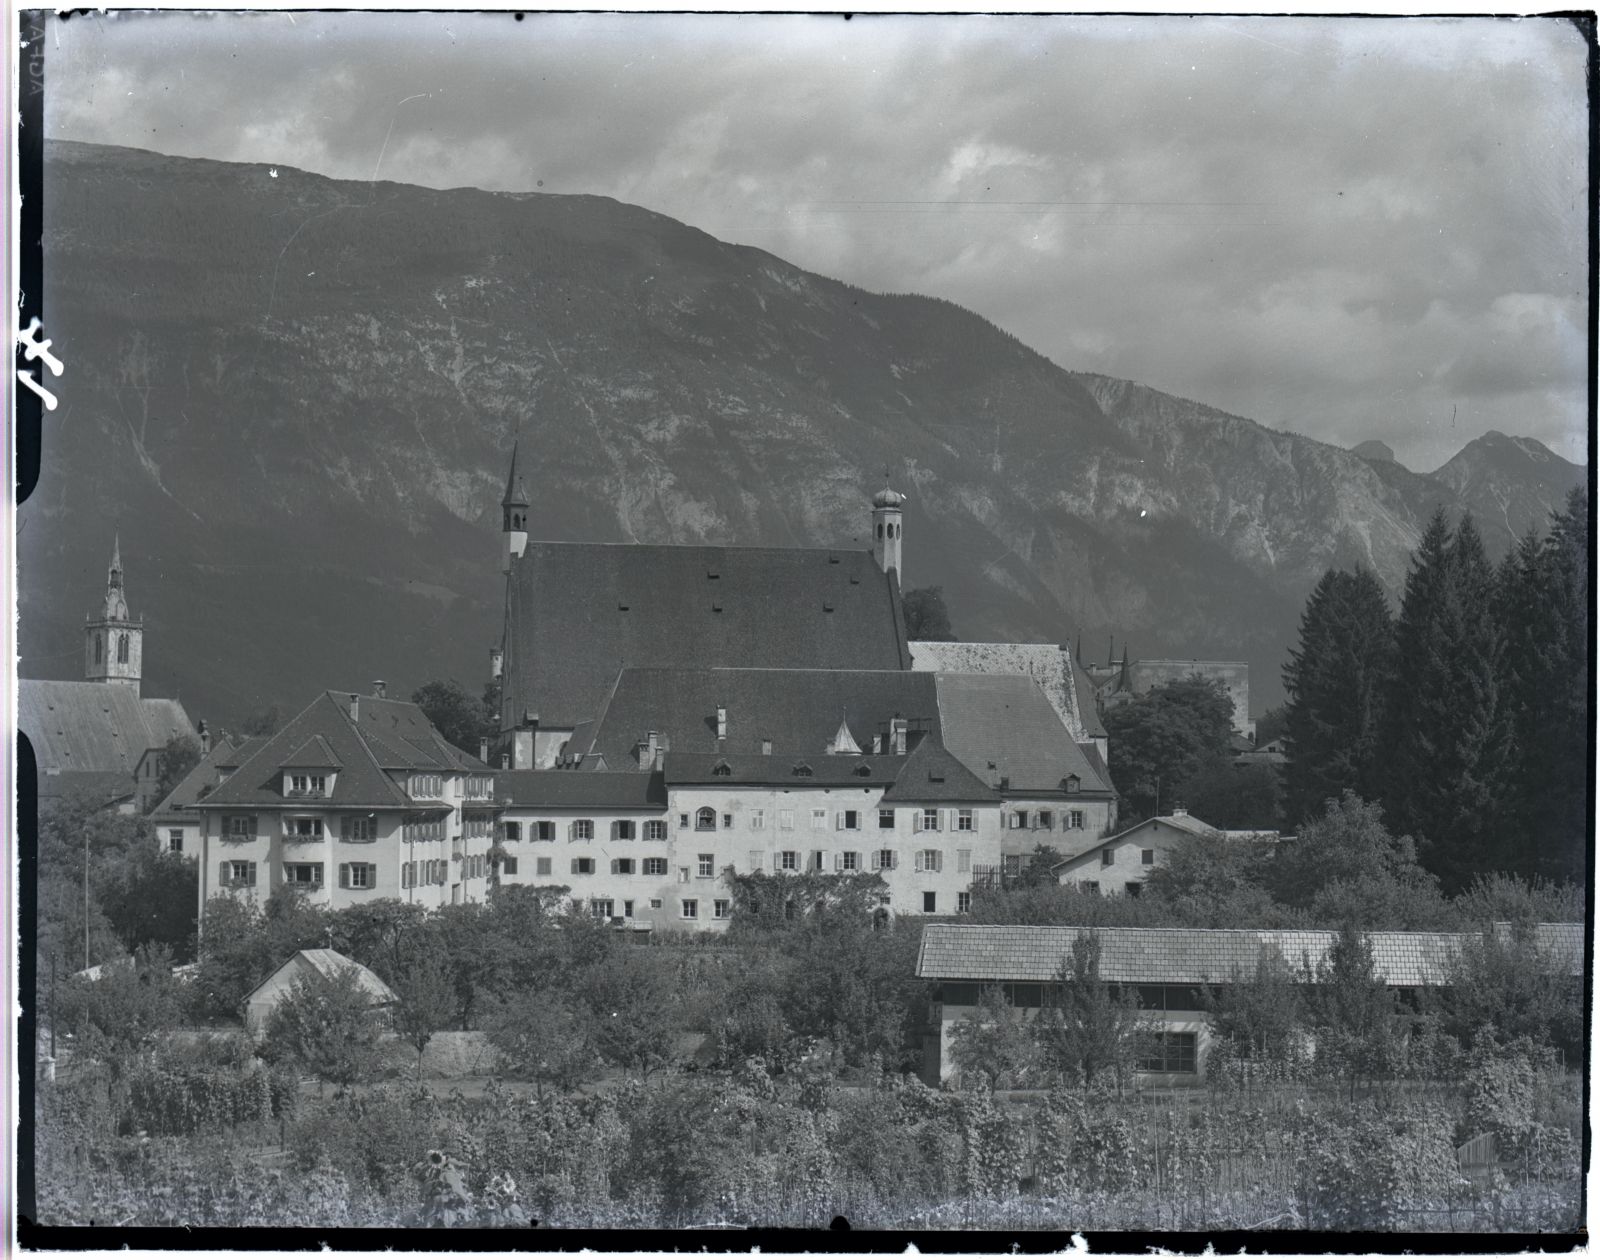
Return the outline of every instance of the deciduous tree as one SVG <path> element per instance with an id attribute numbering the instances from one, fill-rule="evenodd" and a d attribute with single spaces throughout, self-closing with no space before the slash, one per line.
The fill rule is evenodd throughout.
<path id="1" fill-rule="evenodd" d="M 272 1059 L 291 1061 L 319 1079 L 343 1088 L 370 1078 L 376 1068 L 383 1021 L 372 996 L 363 986 L 354 966 L 340 969 L 330 977 L 309 969 L 295 981 L 287 995 L 278 1003 L 267 1020 L 263 1049 Z"/>
<path id="2" fill-rule="evenodd" d="M 957 637 L 953 630 L 941 586 L 906 590 L 901 598 L 908 639 L 927 641 L 954 641 Z"/>
<path id="3" fill-rule="evenodd" d="M 1109 737 L 1112 776 L 1124 800 L 1123 820 L 1131 822 L 1153 815 L 1159 805 L 1171 805 L 1175 795 L 1203 769 L 1227 758 L 1234 710 L 1223 683 L 1195 676 L 1153 688 L 1145 695 L 1111 708 L 1103 720 Z"/>
<path id="4" fill-rule="evenodd" d="M 1095 932 L 1079 932 L 1069 957 L 1062 960 L 1055 983 L 1045 985 L 1037 1027 L 1044 1060 L 1064 1082 L 1081 1084 L 1086 1091 L 1100 1076 L 1110 1073 L 1120 1087 L 1132 1068 L 1138 1037 L 1143 1031 L 1135 996 L 1127 990 L 1114 990 L 1100 978 L 1101 945 Z"/>

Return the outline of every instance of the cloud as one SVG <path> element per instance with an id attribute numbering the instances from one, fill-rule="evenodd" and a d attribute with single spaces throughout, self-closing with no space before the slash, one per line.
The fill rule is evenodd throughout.
<path id="1" fill-rule="evenodd" d="M 1584 455 L 1587 130 L 1583 40 L 1562 20 L 1230 18 L 688 16 L 328 13 L 122 14 L 51 20 L 46 129 L 60 137 L 153 147 L 164 152 L 306 167 L 332 177 L 613 195 L 867 288 L 934 293 L 976 310 L 1066 366 L 1120 375 L 1341 444 L 1379 436 L 1419 468 L 1488 428 L 1538 437 L 1572 459 Z"/>

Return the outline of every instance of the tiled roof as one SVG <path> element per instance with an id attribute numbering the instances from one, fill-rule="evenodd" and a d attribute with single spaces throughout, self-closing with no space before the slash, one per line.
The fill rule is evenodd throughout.
<path id="1" fill-rule="evenodd" d="M 1079 743 L 1079 749 L 1099 780 L 1115 792 L 1114 784 L 1108 768 L 1097 745 L 1091 742 Z"/>
<path id="2" fill-rule="evenodd" d="M 1086 737 L 1090 740 L 1107 738 L 1107 733 L 1100 716 L 1095 685 L 1085 670 L 1076 664 L 1073 671 L 1074 688 L 1077 700 L 1077 709 L 1083 724 Z M 1103 776 L 1108 783 L 1109 776 Z"/>
<path id="3" fill-rule="evenodd" d="M 40 800 L 54 799 L 66 801 L 77 799 L 96 809 L 132 798 L 137 794 L 137 784 L 132 775 L 114 771 L 69 771 L 42 771 L 38 777 L 37 789 Z"/>
<path id="4" fill-rule="evenodd" d="M 193 818 L 192 806 L 211 792 L 222 777 L 221 770 L 235 768 L 266 743 L 265 737 L 248 737 L 237 746 L 220 739 L 210 750 L 152 811 L 151 818 L 157 823 L 189 820 Z"/>
<path id="5" fill-rule="evenodd" d="M 509 801 L 512 807 L 585 808 L 661 810 L 667 806 L 667 794 L 663 775 L 659 772 L 596 772 L 577 770 L 522 770 L 496 772 L 495 789 L 497 797 Z"/>
<path id="6" fill-rule="evenodd" d="M 385 772 L 389 770 L 487 770 L 483 763 L 444 742 L 415 704 L 363 696 L 355 698 L 357 716 L 352 720 L 350 692 L 324 692 L 260 747 L 202 802 L 204 807 L 285 804 L 281 775 L 312 737 L 320 737 L 340 767 L 327 802 L 331 807 L 374 806 L 407 807 L 411 800 Z"/>
<path id="7" fill-rule="evenodd" d="M 998 793 L 986 785 L 942 745 L 935 737 L 929 736 L 922 739 L 912 751 L 894 784 L 883 796 L 883 801 L 912 803 L 937 802 L 992 803 L 1000 799 Z"/>
<path id="8" fill-rule="evenodd" d="M 286 971 L 290 973 L 291 979 L 307 968 L 330 980 L 343 971 L 353 970 L 360 988 L 372 998 L 375 1004 L 385 1004 L 397 1001 L 396 995 L 378 976 L 365 966 L 334 950 L 319 948 L 299 950 L 246 997 L 246 1005 L 263 988 L 270 984 Z"/>
<path id="9" fill-rule="evenodd" d="M 917 969 L 918 977 L 951 980 L 1053 981 L 1080 932 L 1091 931 L 1100 938 L 1100 978 L 1117 983 L 1215 984 L 1253 973 L 1263 951 L 1274 951 L 1296 972 L 1308 964 L 1314 971 L 1339 936 L 1331 931 L 1244 929 L 1166 929 L 1156 928 L 930 924 L 924 928 Z M 1473 934 L 1418 932 L 1376 932 L 1369 934 L 1376 974 L 1392 986 L 1436 986 L 1445 982 L 1451 960 Z M 1538 925 L 1539 942 L 1569 974 L 1583 974 L 1582 924 Z"/>
<path id="10" fill-rule="evenodd" d="M 284 764 L 291 767 L 312 769 L 321 768 L 339 769 L 343 764 L 321 735 L 313 735 L 285 760 Z"/>
<path id="11" fill-rule="evenodd" d="M 613 771 L 636 763 L 635 747 L 653 729 L 668 740 L 671 752 L 762 753 L 762 740 L 770 739 L 774 756 L 813 759 L 825 756 L 840 723 L 841 709 L 859 740 L 865 741 L 884 731 L 895 716 L 922 723 L 921 729 L 938 731 L 938 710 L 933 675 L 906 671 L 629 668 L 621 672 L 598 725 L 592 747 L 571 752 L 602 752 Z M 726 740 L 717 748 L 717 707 L 726 709 Z"/>
<path id="12" fill-rule="evenodd" d="M 1090 718 L 1098 725 L 1092 702 L 1088 719 L 1080 710 L 1081 700 L 1070 650 L 1056 644 L 914 641 L 909 644 L 914 669 L 940 673 L 1022 675 L 1033 679 L 1076 742 L 1084 742 L 1093 737 L 1087 725 Z"/>
<path id="13" fill-rule="evenodd" d="M 1033 681 L 1020 675 L 936 674 L 938 703 L 943 742 L 970 770 L 995 787 L 1005 777 L 1012 793 L 1063 793 L 1063 781 L 1072 774 L 1078 776 L 1080 795 L 1111 795 L 1111 790 L 1092 767 L 1079 746 Z"/>
<path id="14" fill-rule="evenodd" d="M 731 783 L 758 784 L 800 788 L 810 786 L 862 787 L 891 785 L 909 760 L 906 756 L 880 755 L 762 755 L 758 753 L 690 753 L 668 752 L 663 760 L 667 784 L 708 784 Z M 802 766 L 809 769 L 809 774 L 795 773 Z M 718 766 L 726 766 L 726 773 L 718 773 Z"/>
<path id="15" fill-rule="evenodd" d="M 502 721 L 508 728 L 532 710 L 546 727 L 569 728 L 596 715 L 619 669 L 626 667 L 729 667 L 883 670 L 909 669 L 898 582 L 879 570 L 870 552 L 847 549 L 794 549 L 530 542 L 521 558 L 512 561 L 507 593 Z"/>
<path id="16" fill-rule="evenodd" d="M 48 770 L 126 773 L 130 778 L 146 751 L 162 748 L 173 736 L 196 734 L 181 704 L 170 699 L 141 699 L 129 685 L 101 682 L 20 679 L 18 683 L 18 728 L 30 738 L 41 776 Z"/>

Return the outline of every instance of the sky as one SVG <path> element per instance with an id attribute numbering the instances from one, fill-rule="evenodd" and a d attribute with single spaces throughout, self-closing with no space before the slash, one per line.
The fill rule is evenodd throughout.
<path id="1" fill-rule="evenodd" d="M 978 312 L 1064 367 L 1118 376 L 1343 446 L 1379 438 L 1410 468 L 1429 472 L 1488 429 L 1538 439 L 1572 461 L 1586 459 L 1587 135 L 1583 40 L 1555 19 L 987 16 L 557 15 L 91 13 L 49 23 L 46 53 L 46 134 L 58 138 L 128 145 L 179 155 L 292 166 L 344 179 L 614 196 L 869 290 L 934 294 Z"/>

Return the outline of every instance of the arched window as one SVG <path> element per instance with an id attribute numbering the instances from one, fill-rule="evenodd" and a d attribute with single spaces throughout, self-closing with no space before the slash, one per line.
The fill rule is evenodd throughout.
<path id="1" fill-rule="evenodd" d="M 716 815 L 715 810 L 708 806 L 698 810 L 695 817 L 695 830 L 714 830 L 716 826 Z"/>
<path id="2" fill-rule="evenodd" d="M 877 535 L 880 539 L 885 536 L 884 524 L 880 521 L 877 526 Z"/>
<path id="3" fill-rule="evenodd" d="M 94 660 L 96 665 L 102 664 L 104 658 L 104 643 L 102 635 L 96 634 L 94 637 Z"/>
<path id="4" fill-rule="evenodd" d="M 129 660 L 129 637 L 127 633 L 123 633 L 118 636 L 117 651 L 117 660 L 119 664 L 127 664 Z"/>

